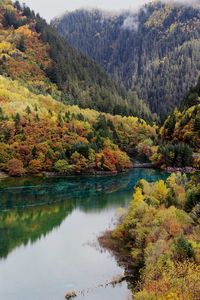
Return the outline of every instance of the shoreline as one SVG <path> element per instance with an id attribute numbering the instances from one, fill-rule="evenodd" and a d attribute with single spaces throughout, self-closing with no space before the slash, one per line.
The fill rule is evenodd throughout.
<path id="1" fill-rule="evenodd" d="M 157 165 L 158 164 L 148 163 L 142 163 L 140 164 L 136 164 L 131 167 L 131 168 L 121 171 L 94 171 L 82 173 L 77 173 L 65 174 L 53 172 L 43 172 L 36 174 L 30 174 L 28 173 L 24 176 L 19 177 L 15 176 L 11 176 L 7 173 L 4 171 L 0 171 L 0 180 L 3 180 L 9 178 L 25 178 L 29 177 L 36 178 L 40 177 L 47 178 L 61 178 L 82 177 L 89 177 L 87 176 L 96 177 L 111 176 L 115 176 L 126 173 L 132 170 L 137 169 L 151 169 L 158 170 L 169 173 L 179 172 L 189 174 L 196 172 L 200 172 L 200 170 L 196 169 L 192 167 L 182 167 L 184 168 L 178 167 L 170 167 L 162 168 Z"/>
<path id="2" fill-rule="evenodd" d="M 123 268 L 124 270 L 124 280 L 126 280 L 128 284 L 129 284 L 132 291 L 136 288 L 137 283 L 139 279 L 141 266 L 133 266 L 129 250 L 124 248 L 122 243 L 112 238 L 112 230 L 107 230 L 101 234 L 97 239 L 99 244 L 101 248 L 108 251 L 116 260 L 119 266 Z"/>
<path id="3" fill-rule="evenodd" d="M 7 172 L 0 171 L 0 180 L 10 177 L 9 174 L 5 173 Z"/>
<path id="4" fill-rule="evenodd" d="M 195 172 L 200 172 L 200 170 L 196 169 L 192 167 L 166 167 L 164 170 L 169 173 L 180 172 L 188 174 Z"/>

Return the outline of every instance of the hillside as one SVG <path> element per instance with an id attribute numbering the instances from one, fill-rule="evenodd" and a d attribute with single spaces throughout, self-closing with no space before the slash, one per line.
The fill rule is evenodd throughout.
<path id="1" fill-rule="evenodd" d="M 187 147 L 186 156 L 183 160 L 187 161 L 190 154 L 189 148 L 194 150 L 193 159 L 193 164 L 196 168 L 200 169 L 200 77 L 197 85 L 191 88 L 189 92 L 184 99 L 181 104 L 181 108 L 179 110 L 175 110 L 166 120 L 160 130 L 160 134 L 161 144 L 164 145 L 163 149 L 163 153 L 168 162 L 175 160 L 180 164 L 185 164 L 182 162 L 175 156 L 174 150 L 179 142 Z"/>
<path id="2" fill-rule="evenodd" d="M 19 176 L 26 173 L 33 174 L 37 174 L 44 171 L 49 172 L 57 172 L 61 174 L 77 174 L 103 172 L 120 172 L 130 168 L 133 165 L 127 153 L 136 153 L 137 144 L 144 139 L 154 140 L 156 136 L 156 128 L 150 126 L 144 121 L 135 117 L 128 117 L 114 116 L 107 114 L 103 114 L 93 110 L 87 109 L 83 110 L 76 106 L 68 106 L 54 99 L 49 95 L 34 94 L 19 82 L 0 76 L 0 170 L 8 171 L 10 175 Z"/>
<path id="3" fill-rule="evenodd" d="M 79 10 L 67 13 L 63 16 L 53 21 L 53 23 L 59 32 L 74 46 L 103 66 L 118 82 L 123 82 L 126 88 L 136 91 L 138 95 L 149 103 L 152 111 L 157 113 L 162 117 L 167 115 L 173 110 L 175 106 L 179 106 L 181 101 L 190 87 L 196 83 L 200 70 L 200 10 L 199 5 L 187 5 L 167 3 L 156 1 L 144 6 L 138 13 L 129 12 L 111 13 L 95 10 Z"/>
<path id="4" fill-rule="evenodd" d="M 76 104 L 84 108 L 90 108 L 114 114 L 135 115 L 148 119 L 152 119 L 150 110 L 144 101 L 138 99 L 136 93 L 128 93 L 111 79 L 104 70 L 93 61 L 76 50 L 60 37 L 57 32 L 42 19 L 27 7 L 16 2 L 14 6 L 10 0 L 1 0 L 0 5 L 0 74 L 26 82 L 28 88 L 37 93 L 50 94 L 55 98 L 67 104 Z"/>
<path id="5" fill-rule="evenodd" d="M 7 171 L 11 175 L 35 174 L 43 172 L 57 172 L 63 174 L 71 174 L 107 172 L 120 172 L 132 167 L 130 156 L 149 162 L 149 160 L 164 166 L 199 166 L 199 83 L 196 88 L 191 88 L 190 92 L 185 98 L 182 105 L 182 111 L 175 111 L 166 121 L 160 131 L 161 144 L 159 144 L 157 127 L 148 125 L 143 119 L 136 117 L 126 117 L 104 113 L 89 109 L 83 109 L 79 107 L 93 107 L 99 110 L 130 114 L 133 110 L 129 111 L 129 105 L 127 101 L 123 112 L 124 99 L 120 98 L 122 102 L 115 102 L 116 98 L 111 91 L 118 92 L 115 82 L 105 81 L 104 75 L 110 80 L 104 71 L 70 46 L 43 20 L 28 8 L 16 2 L 14 7 L 10 1 L 1 1 L 0 18 L 1 23 L 0 30 L 1 41 L 0 46 L 1 71 L 0 80 L 0 169 Z M 102 90 L 104 94 L 111 93 L 109 100 L 101 95 L 100 99 L 94 92 L 94 101 L 87 95 L 87 87 L 94 83 L 93 77 L 95 73 L 98 84 L 98 91 Z M 148 109 L 144 112 L 144 105 L 138 99 L 137 105 L 133 106 L 137 113 L 151 119 L 151 115 Z M 80 94 L 76 98 L 72 96 L 72 92 Z M 192 155 L 197 155 L 194 160 Z M 98 69 L 103 73 L 97 73 Z"/>

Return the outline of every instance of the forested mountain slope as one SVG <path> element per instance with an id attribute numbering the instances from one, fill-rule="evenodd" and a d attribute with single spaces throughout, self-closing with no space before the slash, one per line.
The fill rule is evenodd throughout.
<path id="1" fill-rule="evenodd" d="M 164 149 L 164 153 L 168 161 L 180 160 L 176 158 L 176 150 L 174 153 L 174 150 L 177 146 L 178 143 L 188 146 L 194 151 L 193 158 L 193 163 L 196 168 L 200 169 L 200 77 L 196 86 L 191 88 L 189 92 L 184 99 L 179 110 L 176 110 L 169 116 L 160 130 L 160 136 L 163 144 L 169 145 Z M 184 160 L 187 161 L 190 154 L 187 152 Z M 178 150 L 183 152 L 183 148 Z M 181 164 L 181 160 L 177 163 Z"/>
<path id="2" fill-rule="evenodd" d="M 148 125 L 144 120 L 136 117 L 125 117 L 103 113 L 89 109 L 83 109 L 72 103 L 76 103 L 82 106 L 96 106 L 100 109 L 105 105 L 122 108 L 126 99 L 119 96 L 116 85 L 97 65 L 80 54 L 61 39 L 56 32 L 37 15 L 25 6 L 21 7 L 17 1 L 14 7 L 11 1 L 0 1 L 0 58 L 1 62 L 0 89 L 0 170 L 6 171 L 13 176 L 20 176 L 26 174 L 37 174 L 43 172 L 56 172 L 60 174 L 77 174 L 102 172 L 119 172 L 128 169 L 132 166 L 132 162 L 128 155 L 137 152 L 137 144 L 148 138 L 153 141 L 156 137 L 156 127 Z M 89 88 L 93 89 L 94 103 L 87 93 Z M 98 93 L 96 88 L 106 96 L 98 99 Z M 77 99 L 73 93 L 80 93 Z M 103 106 L 99 107 L 101 101 Z M 85 103 L 86 98 L 89 102 Z"/>
<path id="3" fill-rule="evenodd" d="M 97 171 L 113 172 L 122 171 L 131 167 L 132 163 L 127 153 L 135 151 L 138 143 L 146 138 L 155 139 L 156 135 L 156 128 L 146 124 L 144 120 L 133 117 L 129 117 L 113 116 L 109 114 L 102 114 L 96 111 L 88 109 L 81 109 L 77 106 L 68 106 L 60 102 L 55 100 L 49 95 L 45 96 L 31 92 L 19 82 L 0 76 L 0 170 L 8 171 L 10 175 L 19 176 L 25 173 L 36 174 L 43 171 L 50 172 L 54 171 L 63 174 L 73 174 L 94 173 Z"/>
<path id="4" fill-rule="evenodd" d="M 68 104 L 77 104 L 84 108 L 93 108 L 100 111 L 109 112 L 114 114 L 135 115 L 151 118 L 151 113 L 147 105 L 142 101 L 133 93 L 128 93 L 111 79 L 104 70 L 93 61 L 76 50 L 60 37 L 57 32 L 42 19 L 27 7 L 16 2 L 14 6 L 10 0 L 1 0 L 0 5 L 0 58 L 1 62 L 0 69 L 0 73 L 11 77 L 15 79 L 20 79 L 25 82 L 29 88 L 39 93 L 50 94 L 62 101 Z"/>
<path id="5" fill-rule="evenodd" d="M 97 10 L 79 10 L 67 13 L 53 22 L 59 32 L 74 46 L 92 58 L 99 63 L 119 82 L 123 82 L 126 87 L 136 91 L 140 97 L 148 101 L 152 110 L 162 116 L 166 116 L 174 107 L 179 105 L 189 88 L 196 83 L 200 70 L 200 10 L 199 5 L 195 4 L 188 5 L 168 3 L 157 1 L 146 5 L 137 13 L 130 12 L 112 13 L 108 13 Z"/>
<path id="6" fill-rule="evenodd" d="M 189 92 L 183 99 L 179 108 L 174 110 L 166 119 L 159 129 L 158 132 L 157 138 L 152 144 L 152 140 L 144 139 L 137 145 L 138 152 L 145 157 L 162 168 L 169 169 L 169 171 L 178 169 L 185 170 L 185 172 L 191 172 L 191 165 L 196 169 L 200 170 L 200 77 L 196 86 L 191 87 Z"/>

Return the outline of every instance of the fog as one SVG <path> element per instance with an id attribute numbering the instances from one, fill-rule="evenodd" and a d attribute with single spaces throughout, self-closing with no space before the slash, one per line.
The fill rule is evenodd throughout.
<path id="1" fill-rule="evenodd" d="M 55 17 L 60 15 L 67 11 L 71 11 L 80 8 L 100 8 L 106 10 L 121 10 L 128 9 L 133 10 L 137 9 L 146 3 L 154 1 L 142 0 L 100 0 L 102 1 L 96 0 L 58 0 L 54 1 L 44 0 L 23 0 L 23 4 L 24 3 L 37 12 L 48 21 L 49 21 Z M 175 2 L 182 2 L 186 3 L 191 4 L 192 0 L 178 0 Z M 124 24 L 124 26 L 129 26 L 131 20 L 129 20 L 127 24 Z M 166 2 L 172 2 L 172 0 L 166 0 Z M 196 0 L 196 2 L 200 2 L 198 1 Z"/>

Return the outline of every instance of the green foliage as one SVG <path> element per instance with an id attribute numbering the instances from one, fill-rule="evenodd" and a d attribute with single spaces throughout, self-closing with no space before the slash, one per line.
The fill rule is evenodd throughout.
<path id="1" fill-rule="evenodd" d="M 16 47 L 17 47 L 17 49 L 21 50 L 19 51 L 25 52 L 26 48 L 25 44 L 25 40 L 23 36 L 21 36 L 21 37 Z"/>
<path id="2" fill-rule="evenodd" d="M 191 211 L 195 205 L 200 204 L 200 188 L 199 186 L 195 187 L 195 185 L 193 188 L 189 190 L 187 196 L 186 200 L 185 207 L 187 211 Z"/>
<path id="3" fill-rule="evenodd" d="M 21 114 L 17 113 L 16 114 L 13 118 L 13 119 L 15 123 L 15 127 L 18 128 L 20 124 L 20 119 L 21 121 L 20 115 Z"/>
<path id="4" fill-rule="evenodd" d="M 196 86 L 191 87 L 188 93 L 184 99 L 183 100 L 181 104 L 182 109 L 187 109 L 195 105 L 198 105 L 199 104 L 200 90 L 200 76 L 199 78 Z"/>
<path id="5" fill-rule="evenodd" d="M 50 232 L 55 228 L 61 224 L 62 222 L 72 210 L 73 206 L 72 202 L 68 201 L 64 202 L 60 200 L 59 204 L 51 203 L 51 205 L 38 205 L 40 206 L 32 205 L 28 206 L 26 210 L 12 209 L 0 214 L 0 228 L 1 234 L 0 241 L 1 239 L 0 248 L 0 258 L 6 258 L 10 252 L 21 245 L 27 245 L 27 241 L 33 243 Z M 26 199 L 26 206 L 28 200 L 28 203 L 32 203 L 30 199 Z M 52 199 L 52 194 L 50 198 Z"/>
<path id="6" fill-rule="evenodd" d="M 168 144 L 160 147 L 158 151 L 162 155 L 163 163 L 168 167 L 183 167 L 190 166 L 192 165 L 192 161 L 193 151 L 191 147 L 186 144 L 180 143 L 175 145 L 171 144 Z"/>
<path id="7" fill-rule="evenodd" d="M 54 167 L 57 172 L 63 174 L 68 174 L 70 170 L 70 166 L 68 162 L 65 160 L 59 160 L 55 163 Z"/>
<path id="8" fill-rule="evenodd" d="M 177 256 L 179 260 L 190 258 L 193 258 L 194 256 L 194 251 L 190 242 L 182 235 L 180 235 L 176 240 L 172 246 L 173 247 L 174 247 L 175 256 Z"/>
<path id="9" fill-rule="evenodd" d="M 199 74 L 200 64 L 200 44 L 199 19 L 200 11 L 199 6 L 187 5 L 181 4 L 177 5 L 171 2 L 170 4 L 163 1 L 154 1 L 140 9 L 139 13 L 126 12 L 122 12 L 118 14 L 114 14 L 97 10 L 77 10 L 73 12 L 66 13 L 63 17 L 56 19 L 53 23 L 57 29 L 70 43 L 100 64 L 119 82 L 123 82 L 126 88 L 135 89 L 139 96 L 149 102 L 152 111 L 157 113 L 162 117 L 168 115 L 173 109 L 179 105 L 188 90 L 197 80 Z M 194 104 L 196 101 L 196 93 L 194 96 Z"/>
<path id="10" fill-rule="evenodd" d="M 164 123 L 160 130 L 160 134 L 162 142 L 164 145 L 161 149 L 162 154 L 165 156 L 165 162 L 169 165 L 181 166 L 182 163 L 184 165 L 182 166 L 193 165 L 197 170 L 200 166 L 200 103 L 199 99 L 200 95 L 200 78 L 198 84 L 190 90 L 190 91 L 183 101 L 181 106 L 179 110 L 175 110 L 167 119 Z M 176 153 L 174 152 L 179 152 L 183 159 L 179 158 L 177 162 L 173 161 L 176 159 Z M 189 147 L 193 149 L 193 161 L 191 161 L 191 150 Z"/>
<path id="11" fill-rule="evenodd" d="M 173 133 L 175 128 L 176 122 L 176 120 L 174 114 L 173 114 L 171 115 L 170 115 L 168 119 L 167 119 L 165 123 L 165 127 L 167 131 L 167 134 L 169 137 L 172 136 Z"/>
<path id="12" fill-rule="evenodd" d="M 50 56 L 53 62 L 46 70 L 47 75 L 53 83 L 57 84 L 62 91 L 62 100 L 67 103 L 72 104 L 76 104 L 84 108 L 88 107 L 97 110 L 114 114 L 129 115 L 136 115 L 152 121 L 152 116 L 147 104 L 143 101 L 139 100 L 137 96 L 133 93 L 127 93 L 124 88 L 121 87 L 112 80 L 103 69 L 96 64 L 93 60 L 89 60 L 88 58 L 71 47 L 64 39 L 60 37 L 55 29 L 46 24 L 46 22 L 40 18 L 36 18 L 36 29 L 39 34 L 40 32 L 44 42 L 50 44 Z"/>
<path id="13" fill-rule="evenodd" d="M 18 19 L 17 20 L 16 13 L 13 11 L 6 10 L 2 23 L 5 28 L 12 26 L 16 29 L 25 24 L 26 22 L 26 20 Z"/>

